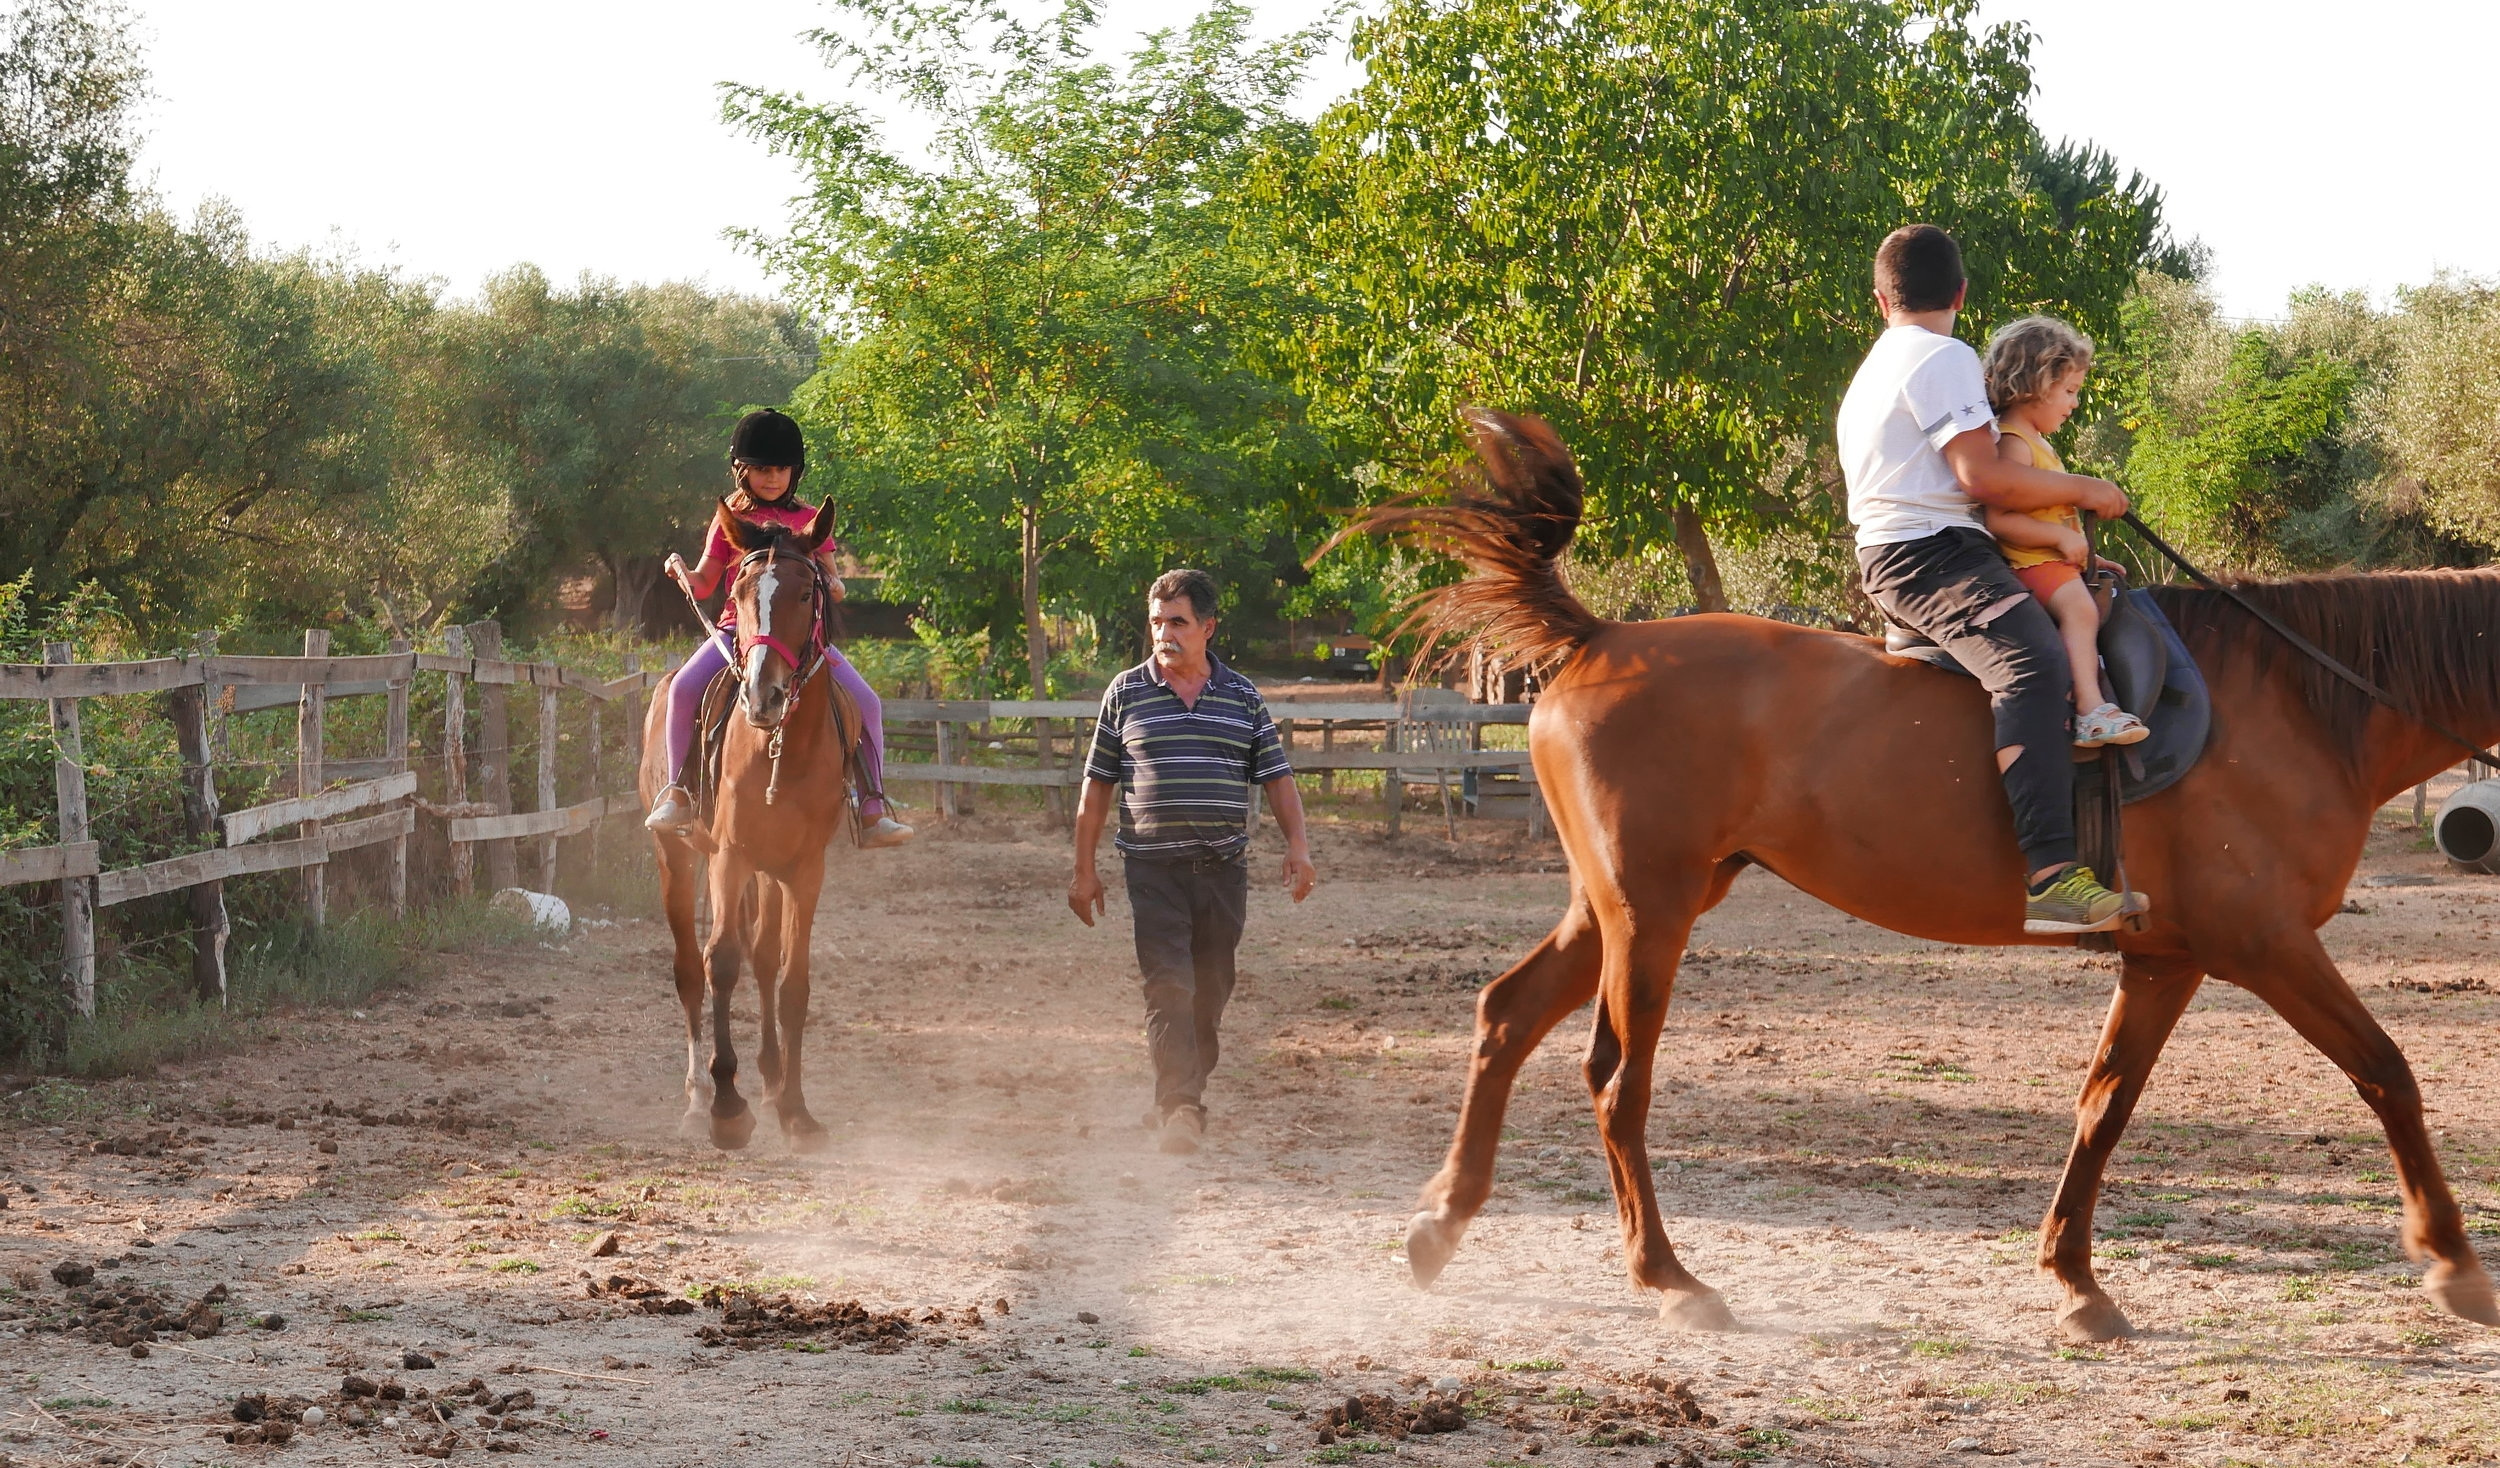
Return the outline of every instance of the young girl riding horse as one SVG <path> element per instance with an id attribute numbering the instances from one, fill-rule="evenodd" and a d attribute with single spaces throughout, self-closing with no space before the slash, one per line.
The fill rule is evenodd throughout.
<path id="1" fill-rule="evenodd" d="M 762 409 L 742 417 L 733 431 L 730 459 L 737 488 L 727 501 L 730 511 L 744 519 L 796 530 L 807 528 L 817 509 L 797 499 L 794 488 L 805 469 L 804 439 L 797 422 L 776 410 Z M 684 834 L 698 823 L 694 798 L 684 784 L 686 763 L 693 746 L 704 692 L 726 663 L 722 636 L 704 639 L 671 681 L 668 726 L 671 782 L 646 820 L 647 829 Z M 883 746 L 880 699 L 842 654 L 828 644 L 823 648 L 826 670 L 849 694 L 864 723 L 860 754 L 864 779 L 859 805 L 863 846 L 871 849 L 901 845 L 916 833 L 886 813 L 881 781 Z M 714 593 L 740 556 L 715 525 L 700 561 L 691 569 L 673 552 L 666 568 L 698 600 Z M 832 545 L 828 542 L 822 555 L 836 601 L 841 598 L 841 581 L 831 575 Z M 718 625 L 734 638 L 735 604 L 724 609 Z"/>

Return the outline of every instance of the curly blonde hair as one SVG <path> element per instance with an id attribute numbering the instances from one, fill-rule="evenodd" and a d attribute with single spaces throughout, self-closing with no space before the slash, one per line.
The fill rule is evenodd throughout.
<path id="1" fill-rule="evenodd" d="M 2049 316 L 2031 315 L 2006 323 L 1991 336 L 1983 367 L 1985 389 L 1992 408 L 2000 414 L 2018 404 L 2044 397 L 2069 370 L 2090 367 L 2095 351 L 2092 340 L 2068 324 Z"/>

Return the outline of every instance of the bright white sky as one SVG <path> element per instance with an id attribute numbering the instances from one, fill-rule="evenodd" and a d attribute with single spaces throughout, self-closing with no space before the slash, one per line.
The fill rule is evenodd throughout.
<path id="1" fill-rule="evenodd" d="M 733 78 L 827 96 L 832 80 L 797 36 L 827 13 L 813 0 L 438 0 L 423 9 L 315 0 L 131 0 L 154 81 L 142 167 L 179 210 L 223 195 L 267 245 L 344 250 L 472 291 L 486 274 L 527 259 L 562 281 L 586 270 L 626 279 L 698 278 L 724 288 L 769 289 L 759 270 L 721 238 L 733 223 L 776 226 L 795 181 L 785 167 L 717 123 L 714 83 Z M 2038 116 L 2050 134 L 2090 137 L 2165 187 L 2174 224 L 2212 246 L 2222 302 L 2235 315 L 2277 315 L 2288 292 L 2310 282 L 2383 292 L 2444 267 L 2500 276 L 2500 193 L 2484 184 L 2491 58 L 2500 54 L 2500 8 L 2480 0 L 2267 0 L 1982 0 L 1985 19 L 2025 19 L 2037 30 Z M 1109 33 L 1124 36 L 1184 18 L 1186 0 L 1110 0 Z M 1266 0 L 1259 14 L 1276 31 L 1316 16 L 1323 0 Z M 1323 72 L 1314 103 L 1351 79 L 1342 63 Z"/>

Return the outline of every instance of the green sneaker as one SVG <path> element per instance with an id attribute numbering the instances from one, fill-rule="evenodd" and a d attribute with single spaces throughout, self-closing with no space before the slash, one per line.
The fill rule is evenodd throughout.
<path id="1" fill-rule="evenodd" d="M 2149 905 L 2140 894 L 2114 892 L 2104 887 L 2089 867 L 2078 863 L 2067 868 L 2044 891 L 2027 895 L 2024 932 L 2036 935 L 2073 934 L 2116 929 L 2126 917 L 2145 911 Z"/>

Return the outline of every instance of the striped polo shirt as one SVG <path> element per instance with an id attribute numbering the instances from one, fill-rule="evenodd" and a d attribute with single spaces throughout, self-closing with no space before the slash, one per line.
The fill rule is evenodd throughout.
<path id="1" fill-rule="evenodd" d="M 1254 787 L 1291 773 L 1272 718 L 1253 684 L 1210 656 L 1210 678 L 1193 706 L 1182 704 L 1151 659 L 1118 675 L 1105 691 L 1087 767 L 1088 779 L 1122 785 L 1116 847 L 1124 856 L 1156 862 L 1235 856 L 1248 847 L 1247 821 Z"/>

